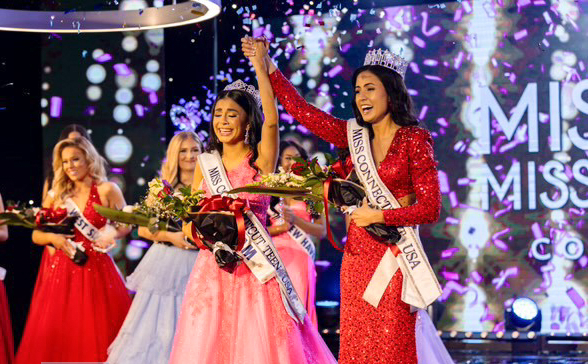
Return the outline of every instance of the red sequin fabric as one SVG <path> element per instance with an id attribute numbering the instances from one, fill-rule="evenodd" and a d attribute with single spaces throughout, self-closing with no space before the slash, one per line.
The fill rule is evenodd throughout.
<path id="1" fill-rule="evenodd" d="M 415 314 L 410 312 L 410 306 L 401 301 L 402 273 L 397 271 L 376 309 L 361 298 L 387 247 L 363 229 L 351 222 L 341 270 L 341 330 L 339 364 L 367 364 L 380 363 L 417 364 L 415 337 Z M 434 222 L 439 218 L 441 198 L 437 171 L 433 153 L 433 141 L 428 131 L 415 126 L 401 128 L 397 131 L 386 156 L 378 168 L 378 174 L 397 200 L 414 192 L 417 201 L 414 205 L 384 212 L 386 224 L 397 226 L 411 226 Z M 274 92 L 288 113 L 319 137 L 341 148 L 347 148 L 346 121 L 334 117 L 307 103 L 278 69 L 269 76 Z"/>

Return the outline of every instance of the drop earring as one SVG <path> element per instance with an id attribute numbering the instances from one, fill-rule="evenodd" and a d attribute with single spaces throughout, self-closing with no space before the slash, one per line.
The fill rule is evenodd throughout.
<path id="1" fill-rule="evenodd" d="M 249 135 L 250 127 L 247 127 L 245 135 L 244 143 L 247 145 L 249 145 L 250 144 L 249 139 Z"/>

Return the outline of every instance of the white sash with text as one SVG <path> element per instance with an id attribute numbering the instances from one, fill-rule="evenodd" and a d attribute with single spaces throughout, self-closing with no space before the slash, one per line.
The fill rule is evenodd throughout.
<path id="1" fill-rule="evenodd" d="M 282 261 L 267 231 L 263 225 L 252 211 L 247 211 L 245 218 L 246 241 L 242 251 L 245 262 L 254 275 L 263 283 L 275 276 L 279 284 L 285 309 L 292 318 L 302 324 L 306 315 L 306 311 L 298 295 Z M 215 153 L 203 153 L 198 156 L 200 168 L 212 195 L 226 194 L 232 188 L 219 154 Z M 235 198 L 238 196 L 230 196 Z"/>
<path id="2" fill-rule="evenodd" d="M 390 249 L 387 249 L 365 291 L 363 297 L 370 304 L 377 307 L 391 280 L 399 267 L 403 274 L 402 300 L 406 303 L 417 308 L 424 309 L 438 298 L 442 292 L 440 285 L 435 274 L 432 269 L 422 246 L 418 232 L 418 227 L 398 227 L 402 239 L 396 243 L 401 252 L 396 258 Z M 399 203 L 379 177 L 372 154 L 368 129 L 359 125 L 355 119 L 348 121 L 347 132 L 349 147 L 355 170 L 366 191 L 370 204 L 380 209 L 393 209 L 401 207 Z"/>

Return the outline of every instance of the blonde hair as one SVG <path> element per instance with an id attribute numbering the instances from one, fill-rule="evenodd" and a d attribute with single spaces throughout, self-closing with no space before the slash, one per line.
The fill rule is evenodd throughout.
<path id="1" fill-rule="evenodd" d="M 198 146 L 201 153 L 203 151 L 203 147 L 202 143 L 198 137 L 194 132 L 185 131 L 177 134 L 171 139 L 166 152 L 166 158 L 162 164 L 161 173 L 162 179 L 168 181 L 170 185 L 175 187 L 178 182 L 179 162 L 179 156 L 181 144 L 184 141 L 190 139 L 194 140 Z"/>
<path id="2" fill-rule="evenodd" d="M 82 137 L 78 137 L 73 139 L 65 139 L 61 141 L 54 147 L 53 154 L 53 167 L 54 177 L 51 188 L 55 197 L 54 206 L 59 206 L 62 202 L 73 194 L 74 184 L 72 180 L 68 177 L 63 169 L 62 153 L 65 148 L 70 147 L 74 147 L 82 151 L 88 164 L 89 176 L 96 181 L 101 182 L 106 180 L 105 160 L 99 154 L 90 141 Z"/>

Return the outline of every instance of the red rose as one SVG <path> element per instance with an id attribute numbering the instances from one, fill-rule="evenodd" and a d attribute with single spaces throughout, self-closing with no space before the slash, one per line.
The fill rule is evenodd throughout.
<path id="1" fill-rule="evenodd" d="M 303 171 L 307 169 L 307 165 L 305 163 L 295 162 L 291 167 L 291 172 L 297 175 L 301 176 Z"/>

